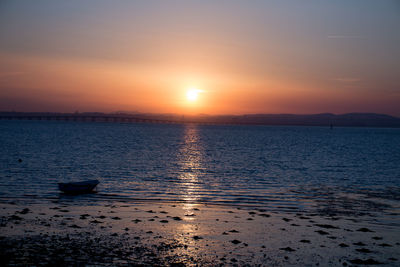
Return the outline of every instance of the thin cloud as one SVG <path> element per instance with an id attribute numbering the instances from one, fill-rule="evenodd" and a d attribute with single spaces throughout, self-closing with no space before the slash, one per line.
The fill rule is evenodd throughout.
<path id="1" fill-rule="evenodd" d="M 334 78 L 333 80 L 340 82 L 347 83 L 356 83 L 361 81 L 361 79 L 360 78 L 350 77 L 344 77 L 340 78 Z"/>
<path id="2" fill-rule="evenodd" d="M 365 39 L 365 37 L 360 35 L 328 35 L 327 38 L 330 39 Z"/>

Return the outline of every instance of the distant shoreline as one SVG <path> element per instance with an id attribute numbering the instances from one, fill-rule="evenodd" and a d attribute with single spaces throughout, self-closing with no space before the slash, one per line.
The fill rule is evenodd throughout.
<path id="1" fill-rule="evenodd" d="M 126 113 L 105 113 L 93 112 L 77 113 L 29 112 L 0 112 L 0 120 L 45 120 L 68 121 L 99 122 L 153 123 L 170 124 L 184 124 L 189 123 L 219 125 L 259 125 L 282 126 L 324 126 L 333 128 L 336 127 L 372 127 L 395 128 L 400 128 L 400 118 L 384 114 L 368 113 L 350 113 L 337 115 L 329 113 L 299 115 L 297 114 L 259 114 L 237 115 L 195 115 L 187 116 L 172 114 L 158 114 L 138 113 L 134 114 Z"/>

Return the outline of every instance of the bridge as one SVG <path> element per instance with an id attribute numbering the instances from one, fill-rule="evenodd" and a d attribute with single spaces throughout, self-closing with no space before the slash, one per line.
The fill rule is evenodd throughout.
<path id="1" fill-rule="evenodd" d="M 209 121 L 186 119 L 185 118 L 179 119 L 163 119 L 151 118 L 137 117 L 132 115 L 126 114 L 95 114 L 77 113 L 59 114 L 45 113 L 41 114 L 37 113 L 10 113 L 8 114 L 0 114 L 0 120 L 28 120 L 51 121 L 64 121 L 87 122 L 103 122 L 126 123 L 143 123 L 166 124 L 194 124 L 213 125 L 242 124 L 244 123 L 239 123 L 234 120 L 228 121 Z"/>

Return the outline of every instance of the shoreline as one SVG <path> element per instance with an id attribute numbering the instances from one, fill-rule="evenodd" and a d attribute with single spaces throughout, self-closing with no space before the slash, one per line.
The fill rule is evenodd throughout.
<path id="1" fill-rule="evenodd" d="M 397 223 L 382 224 L 379 217 L 372 215 L 357 216 L 345 215 L 330 216 L 322 214 L 268 211 L 259 209 L 187 203 L 129 203 L 110 201 L 93 205 L 56 201 L 49 203 L 26 203 L 20 202 L 0 204 L 0 238 L 1 258 L 6 259 L 5 266 L 47 265 L 110 266 L 192 266 L 196 265 L 209 266 L 221 265 L 256 266 L 313 266 L 317 265 L 346 266 L 356 264 L 378 264 L 389 266 L 398 264 L 400 251 L 400 238 Z M 397 220 L 399 214 L 393 214 L 393 222 Z"/>

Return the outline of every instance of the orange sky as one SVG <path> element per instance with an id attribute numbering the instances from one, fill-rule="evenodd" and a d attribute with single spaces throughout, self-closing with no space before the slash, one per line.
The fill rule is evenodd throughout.
<path id="1" fill-rule="evenodd" d="M 205 1 L 192 3 L 173 1 L 175 6 L 159 2 L 129 3 L 113 6 L 106 2 L 74 1 L 67 3 L 56 3 L 51 1 L 25 2 L 4 1 L 0 7 L 0 110 L 73 112 L 77 111 L 134 111 L 158 113 L 205 114 L 359 112 L 377 112 L 400 116 L 400 63 L 396 44 L 400 44 L 400 35 L 395 27 L 400 20 L 389 2 L 366 1 L 360 14 L 359 4 L 340 1 L 335 4 L 322 4 L 317 1 L 310 1 L 310 5 L 229 2 L 214 3 Z M 186 91 L 193 87 L 201 91 L 196 101 L 187 101 Z M 375 15 L 376 7 L 385 12 L 385 16 Z M 336 17 L 341 13 L 341 21 Z"/>

